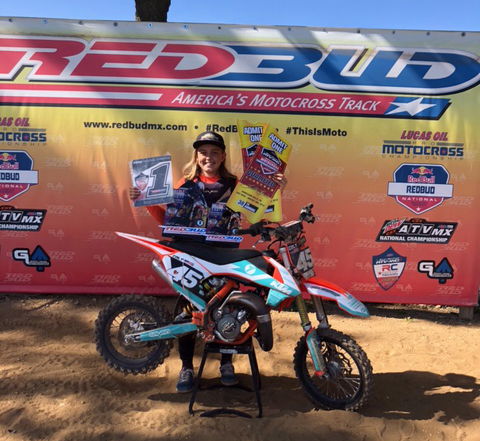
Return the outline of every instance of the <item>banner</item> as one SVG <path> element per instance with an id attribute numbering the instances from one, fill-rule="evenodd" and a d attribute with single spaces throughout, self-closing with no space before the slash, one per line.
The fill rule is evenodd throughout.
<path id="1" fill-rule="evenodd" d="M 152 253 L 115 235 L 116 230 L 159 239 L 162 232 L 145 207 L 133 207 L 127 194 L 132 183 L 127 164 L 136 159 L 171 155 L 173 183 L 181 179 L 181 167 L 192 158 L 192 145 L 199 133 L 208 130 L 218 131 L 226 140 L 227 168 L 240 179 L 245 167 L 236 120 L 269 125 L 292 146 L 285 174 L 289 182 L 282 196 L 282 220 L 296 219 L 302 206 L 312 202 L 319 222 L 305 226 L 317 275 L 342 286 L 363 301 L 376 302 L 440 304 L 468 306 L 477 304 L 480 268 L 475 246 L 480 242 L 478 222 L 480 135 L 476 116 L 480 105 L 480 33 L 371 30 L 365 31 L 315 28 L 196 25 L 165 23 L 109 22 L 0 18 L 0 291 L 36 293 L 126 293 L 167 294 L 170 290 L 151 270 Z"/>

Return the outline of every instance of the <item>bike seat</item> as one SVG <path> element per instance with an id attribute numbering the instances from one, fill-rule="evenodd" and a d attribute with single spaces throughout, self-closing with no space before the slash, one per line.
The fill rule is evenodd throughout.
<path id="1" fill-rule="evenodd" d="M 192 242 L 177 240 L 170 241 L 160 241 L 161 244 L 174 249 L 187 253 L 191 255 L 208 261 L 218 265 L 225 265 L 243 260 L 247 260 L 263 255 L 260 251 L 252 249 L 238 249 L 218 247 L 207 244 L 192 243 Z"/>

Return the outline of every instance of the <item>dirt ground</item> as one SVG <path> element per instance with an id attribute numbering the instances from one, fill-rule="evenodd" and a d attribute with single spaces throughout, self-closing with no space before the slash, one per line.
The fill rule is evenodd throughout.
<path id="1" fill-rule="evenodd" d="M 94 321 L 101 307 L 111 300 L 111 296 L 40 296 L 0 295 L 0 440 L 11 441 L 38 440 L 61 441 L 105 440 L 126 441 L 149 440 L 294 440 L 365 441 L 443 440 L 480 441 L 480 313 L 477 308 L 473 321 L 460 321 L 456 308 L 434 307 L 405 307 L 389 305 L 368 305 L 373 317 L 367 319 L 352 318 L 333 309 L 329 319 L 333 327 L 354 337 L 367 353 L 374 368 L 375 394 L 365 408 L 355 413 L 340 411 L 315 411 L 296 380 L 292 365 L 293 351 L 302 332 L 295 312 L 273 313 L 275 345 L 270 353 L 257 352 L 262 379 L 263 419 L 254 419 L 226 416 L 202 419 L 200 412 L 216 406 L 232 406 L 255 412 L 254 394 L 237 389 L 215 389 L 198 393 L 194 417 L 188 414 L 189 395 L 178 395 L 174 390 L 180 363 L 175 349 L 165 363 L 152 373 L 140 376 L 125 376 L 109 368 L 96 352 L 93 342 Z M 242 384 L 250 385 L 248 357 L 237 354 L 234 362 Z M 219 362 L 213 358 L 207 364 L 203 377 L 206 383 L 216 382 Z M 202 349 L 199 344 L 195 361 L 198 368 Z"/>

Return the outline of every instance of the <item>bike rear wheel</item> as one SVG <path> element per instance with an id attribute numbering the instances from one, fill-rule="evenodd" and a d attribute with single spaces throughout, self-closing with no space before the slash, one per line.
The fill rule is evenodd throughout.
<path id="1" fill-rule="evenodd" d="M 294 367 L 296 375 L 306 394 L 314 404 L 316 410 L 321 409 L 328 410 L 337 409 L 355 411 L 363 407 L 373 393 L 373 372 L 369 359 L 361 347 L 350 337 L 329 328 L 328 330 L 317 330 L 319 347 L 326 363 L 326 373 L 322 376 L 317 376 L 307 345 L 305 337 L 300 338 L 294 353 Z"/>
<path id="2" fill-rule="evenodd" d="M 95 341 L 97 350 L 109 366 L 120 372 L 127 374 L 144 374 L 154 369 L 168 357 L 173 346 L 172 340 L 159 340 L 147 342 L 125 342 L 125 335 L 161 327 L 171 323 L 172 319 L 168 310 L 153 297 L 136 295 L 127 295 L 115 299 L 101 310 L 95 323 Z"/>

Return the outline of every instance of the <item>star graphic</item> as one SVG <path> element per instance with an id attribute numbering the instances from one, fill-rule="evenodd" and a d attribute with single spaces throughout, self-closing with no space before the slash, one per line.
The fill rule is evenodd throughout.
<path id="1" fill-rule="evenodd" d="M 410 115 L 413 116 L 427 109 L 435 106 L 437 104 L 421 104 L 421 101 L 424 99 L 421 97 L 417 99 L 406 103 L 396 103 L 394 102 L 391 104 L 397 106 L 397 108 L 387 113 L 386 115 L 396 114 L 399 113 L 406 112 Z"/>

